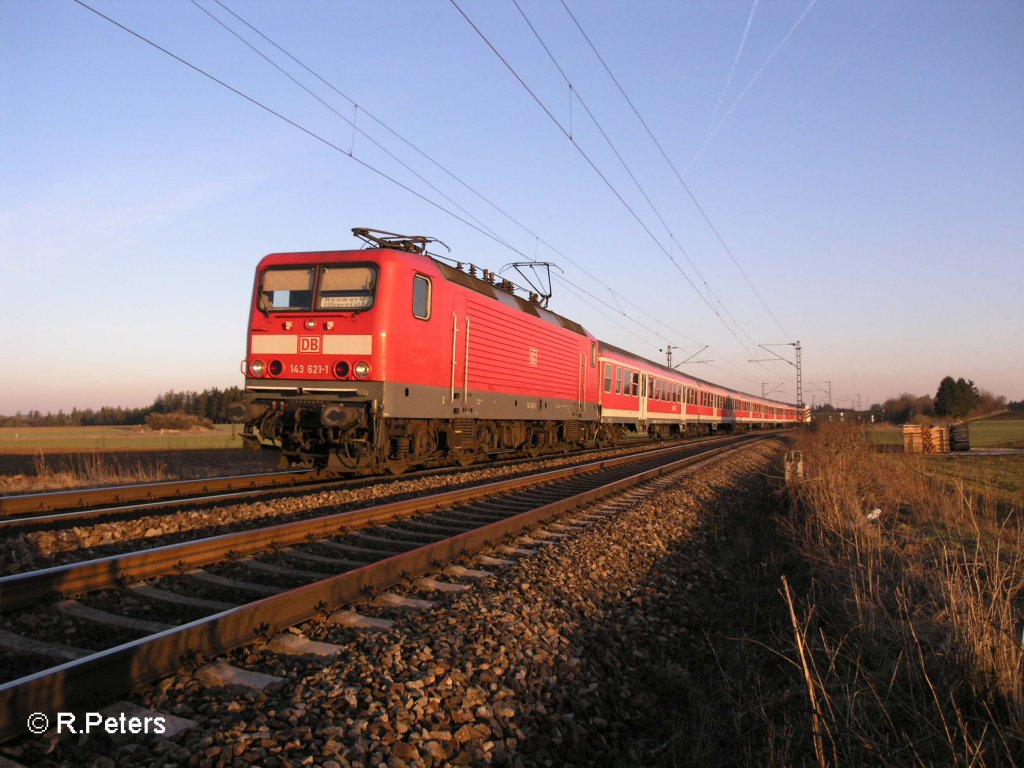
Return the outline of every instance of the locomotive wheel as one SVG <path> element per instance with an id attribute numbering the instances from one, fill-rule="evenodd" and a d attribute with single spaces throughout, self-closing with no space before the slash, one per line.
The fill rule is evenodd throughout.
<path id="1" fill-rule="evenodd" d="M 389 459 L 384 462 L 384 469 L 388 474 L 397 476 L 402 474 L 410 468 L 410 462 L 406 460 Z"/>
<path id="2" fill-rule="evenodd" d="M 475 463 L 477 459 L 477 455 L 468 451 L 459 450 L 452 453 L 452 457 L 457 465 L 464 468 L 468 467 Z"/>

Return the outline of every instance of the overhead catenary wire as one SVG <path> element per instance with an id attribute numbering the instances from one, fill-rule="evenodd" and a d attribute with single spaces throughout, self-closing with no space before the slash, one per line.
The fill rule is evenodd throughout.
<path id="1" fill-rule="evenodd" d="M 495 240 L 512 250 L 516 250 L 476 217 L 416 171 L 368 134 L 357 126 L 355 118 L 358 114 L 358 103 L 352 102 L 355 111 L 352 120 L 339 112 L 330 104 L 250 43 L 204 7 L 196 0 L 191 0 L 192 4 L 239 41 L 263 59 L 275 69 L 353 129 L 353 138 L 348 153 L 350 157 L 354 152 L 354 138 L 356 133 L 364 137 L 389 157 L 481 227 Z"/>
<path id="2" fill-rule="evenodd" d="M 671 329 L 668 324 L 649 313 L 645 308 L 616 291 L 565 253 L 554 246 L 514 216 L 403 136 L 386 123 L 303 62 L 220 0 L 212 0 L 238 21 L 298 66 L 365 115 L 390 134 L 400 141 L 534 239 L 536 244 L 542 244 L 557 256 L 637 311 L 659 325 Z M 524 255 L 521 250 L 514 248 L 502 239 L 492 238 L 516 253 Z M 323 104 L 323 100 L 285 73 L 292 80 Z M 353 121 L 331 109 L 334 114 L 351 125 Z M 649 328 L 645 328 L 649 333 L 660 336 Z M 689 338 L 682 334 L 676 332 L 680 338 Z M 559 282 L 569 283 L 562 277 Z M 259 52 L 262 58 L 268 58 Z M 630 319 L 640 325 L 634 318 Z M 249 47 L 255 49 L 246 42 Z"/>
<path id="3" fill-rule="evenodd" d="M 681 269 L 670 253 L 628 202 L 584 150 L 580 146 L 523 79 L 515 69 L 464 11 L 455 0 L 449 1 L 516 79 L 575 148 L 603 182 L 660 250 L 666 255 L 698 296 L 742 347 L 746 346 L 735 330 L 728 323 L 712 302 L 700 291 L 686 272 Z"/>
<path id="4" fill-rule="evenodd" d="M 748 334 L 713 290 L 685 249 L 679 242 L 671 228 L 654 203 L 632 169 L 579 92 L 573 85 L 567 74 L 517 0 L 511 0 L 520 14 L 566 83 L 571 93 L 575 93 L 577 99 L 609 147 L 669 235 L 670 244 L 675 243 L 708 291 L 707 298 L 714 312 L 722 311 L 736 329 L 745 336 L 751 345 L 756 346 L 757 342 Z M 670 251 L 666 254 L 677 270 L 682 272 Z"/>
<path id="5" fill-rule="evenodd" d="M 560 0 L 566 11 L 637 118 L 700 214 L 714 235 L 761 304 L 783 334 L 789 336 L 772 310 L 740 264 L 735 255 L 694 194 L 642 116 L 589 37 L 564 0 Z M 735 107 L 735 103 L 721 122 L 724 122 Z M 712 135 L 705 144 L 710 143 Z M 812 6 L 817 0 L 811 0 Z"/>
<path id="6" fill-rule="evenodd" d="M 670 241 L 678 247 L 698 277 L 709 291 L 709 297 L 714 295 L 707 281 L 673 233 L 671 228 L 613 141 L 581 95 L 578 89 L 576 89 L 560 64 L 517 0 L 511 0 L 520 14 L 566 83 L 571 93 L 575 94 L 576 98 L 630 178 L 648 205 L 668 234 Z M 676 262 L 669 251 L 669 260 Z"/>
<path id="7" fill-rule="evenodd" d="M 373 173 L 408 192 L 429 205 L 449 215 L 472 229 L 527 258 L 525 254 L 508 245 L 497 240 L 489 233 L 472 222 L 452 211 L 351 153 L 310 129 L 291 119 L 255 98 L 238 89 L 105 14 L 81 0 L 72 0 L 77 4 L 117 27 L 233 93 L 331 149 L 349 158 Z"/>

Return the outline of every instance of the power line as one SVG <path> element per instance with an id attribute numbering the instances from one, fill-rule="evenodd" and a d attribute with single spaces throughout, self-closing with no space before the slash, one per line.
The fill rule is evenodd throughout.
<path id="1" fill-rule="evenodd" d="M 485 43 L 570 142 L 655 244 L 667 257 L 695 292 L 741 346 L 745 347 L 743 342 L 710 300 L 698 289 L 689 276 L 679 266 L 670 253 L 651 231 L 622 195 L 566 130 L 507 60 L 462 9 L 456 0 L 449 0 L 452 4 Z"/>
<path id="2" fill-rule="evenodd" d="M 567 5 L 565 0 L 560 0 L 563 6 L 619 91 L 633 112 L 691 200 L 737 269 L 769 315 L 783 333 L 788 336 L 785 330 L 741 265 L 710 218 L 665 151 L 638 110 L 608 66 L 606 62 Z M 812 5 L 817 0 L 811 0 Z"/>
<path id="3" fill-rule="evenodd" d="M 621 299 L 642 314 L 654 321 L 660 326 L 664 326 L 683 338 L 690 338 L 673 330 L 670 326 L 652 315 L 639 305 L 620 294 L 558 249 L 553 246 L 509 213 L 485 196 L 418 147 L 405 138 L 384 122 L 363 107 L 362 111 L 379 125 L 479 198 L 520 228 L 572 266 L 607 290 L 614 296 Z M 354 107 L 359 107 L 358 103 L 339 89 L 253 25 L 219 0 L 213 0 L 223 9 L 261 38 L 337 94 L 350 103 Z M 211 15 L 211 17 L 271 64 L 337 116 L 351 126 L 352 122 L 332 108 L 316 95 L 247 42 L 241 38 L 232 30 L 226 27 L 222 22 Z M 521 250 L 516 249 L 503 240 L 496 237 L 491 238 L 518 254 L 524 255 Z M 392 157 L 394 156 L 371 138 L 367 136 L 373 143 Z M 659 332 L 643 326 L 649 332 L 660 337 Z M 563 278 L 559 281 L 566 285 L 572 285 Z M 591 296 L 593 295 L 577 286 L 579 290 Z M 191 1 L 205 11 L 196 1 Z M 364 132 L 360 130 L 360 134 L 366 136 Z M 424 180 L 433 189 L 437 189 Z M 417 178 L 422 178 L 417 174 Z M 465 210 L 458 206 L 460 210 Z M 474 221 L 479 221 L 474 217 Z"/>
<path id="4" fill-rule="evenodd" d="M 85 3 L 84 0 L 74 0 L 77 4 L 175 60 L 284 122 L 319 142 L 347 157 L 386 180 L 392 183 L 485 236 L 492 239 L 525 257 L 522 253 L 497 239 L 483 229 L 380 170 L 316 133 L 245 93 L 168 50 L 158 44 Z"/>
<path id="5" fill-rule="evenodd" d="M 511 0 L 565 81 L 571 92 L 575 94 L 581 105 L 622 166 L 668 234 L 671 242 L 678 246 L 688 262 L 708 290 L 710 295 L 714 294 L 707 281 L 692 260 L 687 252 L 676 238 L 670 227 L 628 164 L 578 90 L 574 88 L 570 80 L 554 55 L 519 4 L 517 0 Z M 674 261 L 669 253 L 670 260 Z"/>
<path id="6" fill-rule="evenodd" d="M 341 120 L 352 127 L 354 133 L 359 133 L 393 160 L 485 230 L 495 240 L 511 250 L 516 250 L 501 238 L 491 229 L 446 194 L 356 125 L 354 120 L 350 120 L 318 95 L 241 36 L 199 3 L 198 0 L 191 0 L 192 4 L 239 41 L 246 46 Z M 223 8 L 231 13 L 219 0 L 214 0 Z M 349 155 L 353 155 L 354 147 L 349 150 Z M 358 110 L 358 105 L 352 101 L 353 106 Z M 232 13 L 237 18 L 241 19 L 237 15 Z"/>

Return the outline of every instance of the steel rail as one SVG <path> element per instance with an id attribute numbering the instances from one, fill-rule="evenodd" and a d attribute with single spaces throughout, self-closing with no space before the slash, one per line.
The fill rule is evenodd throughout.
<path id="1" fill-rule="evenodd" d="M 170 481 L 20 494 L 0 497 L 0 520 L 21 515 L 41 514 L 61 510 L 81 510 L 102 505 L 165 501 L 179 503 L 183 500 L 234 491 L 248 491 L 275 487 L 295 483 L 296 479 L 315 474 L 315 470 L 303 469 L 178 481 Z M 334 478 L 328 477 L 320 480 L 324 482 Z"/>
<path id="2" fill-rule="evenodd" d="M 558 453 L 546 456 L 524 457 L 486 462 L 470 467 L 434 467 L 393 476 L 356 476 L 310 469 L 282 470 L 264 473 L 178 481 L 172 481 L 39 492 L 0 496 L 0 532 L 43 528 L 49 526 L 74 524 L 102 518 L 115 519 L 146 511 L 156 511 L 191 503 L 216 502 L 247 498 L 276 490 L 284 492 L 312 487 L 345 487 L 378 481 L 382 479 L 400 480 L 512 465 L 558 457 Z M 650 440 L 631 445 L 624 444 L 614 447 L 626 450 L 647 445 Z M 587 449 L 569 454 L 583 456 L 603 449 Z M 712 437 L 685 441 L 695 443 L 724 438 Z"/>
<path id="3" fill-rule="evenodd" d="M 410 575 L 430 569 L 440 562 L 471 554 L 523 530 L 646 481 L 752 442 L 745 440 L 677 460 L 437 542 L 334 576 L 235 608 L 0 685 L 0 742 L 24 732 L 27 715 L 40 712 L 50 717 L 84 703 L 114 696 L 139 685 L 159 679 L 190 663 L 198 651 L 209 658 L 322 614 L 327 606 L 336 606 L 354 601 L 365 592 L 385 588 Z"/>
<path id="4" fill-rule="evenodd" d="M 450 506 L 468 500 L 546 484 L 570 477 L 602 471 L 672 452 L 701 450 L 699 444 L 670 447 L 642 454 L 603 459 L 598 461 L 440 493 L 424 497 L 417 497 L 316 517 L 161 546 L 126 554 L 121 554 L 0 577 L 0 612 L 5 612 L 57 598 L 117 587 L 125 581 L 136 581 L 220 562 L 234 555 L 247 555 L 265 551 L 273 545 L 286 546 L 363 527 L 429 510 Z"/>

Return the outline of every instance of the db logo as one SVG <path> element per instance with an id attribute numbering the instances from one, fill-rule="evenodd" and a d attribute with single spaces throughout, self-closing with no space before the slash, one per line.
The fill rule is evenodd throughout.
<path id="1" fill-rule="evenodd" d="M 299 340 L 299 349 L 300 353 L 320 353 L 321 351 L 322 338 L 318 336 L 301 336 Z"/>

